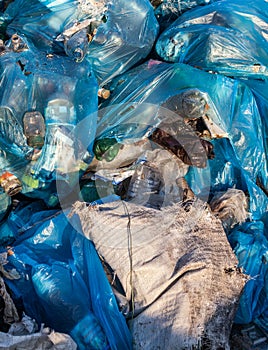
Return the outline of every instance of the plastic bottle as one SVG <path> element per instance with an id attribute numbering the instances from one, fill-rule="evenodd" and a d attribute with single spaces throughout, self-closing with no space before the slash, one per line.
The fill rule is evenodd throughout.
<path id="1" fill-rule="evenodd" d="M 32 175 L 44 182 L 50 179 L 54 179 L 55 177 L 54 171 L 57 170 L 63 174 L 67 173 L 74 170 L 75 163 L 74 146 L 75 148 L 72 132 L 76 122 L 76 112 L 73 104 L 67 96 L 62 94 L 52 96 L 45 109 L 46 133 L 44 145 L 41 154 L 36 163 L 32 168 Z"/>
<path id="2" fill-rule="evenodd" d="M 45 132 L 45 128 L 44 119 L 41 113 L 37 111 L 33 111 L 31 112 L 26 112 L 23 118 L 24 129 L 24 133 L 27 139 L 27 144 L 31 147 L 36 148 L 40 148 L 43 146 L 44 142 Z"/>
<path id="3" fill-rule="evenodd" d="M 149 165 L 147 162 L 145 162 L 138 165 L 134 174 L 131 179 L 127 194 L 127 198 L 133 202 L 137 204 L 143 205 L 154 208 L 158 208 L 161 203 L 158 201 L 156 201 L 156 195 L 159 194 L 162 182 L 161 181 L 161 176 L 158 170 Z"/>

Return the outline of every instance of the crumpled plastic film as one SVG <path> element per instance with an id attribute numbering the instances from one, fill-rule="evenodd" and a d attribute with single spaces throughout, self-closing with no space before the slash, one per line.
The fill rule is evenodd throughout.
<path id="1" fill-rule="evenodd" d="M 114 80 L 110 87 L 111 91 L 111 99 L 107 102 L 103 103 L 102 107 L 109 107 L 106 112 L 104 111 L 97 127 L 97 135 L 98 139 L 113 138 L 122 143 L 134 142 L 136 138 L 147 137 L 160 125 L 164 117 L 157 112 L 160 106 L 170 110 L 185 118 L 190 115 L 191 103 L 186 98 L 185 107 L 181 101 L 183 94 L 193 90 L 194 105 L 200 100 L 194 93 L 200 91 L 208 106 L 204 108 L 200 105 L 200 113 L 204 113 L 208 128 L 212 131 L 209 137 L 214 144 L 226 143 L 224 147 L 218 147 L 213 160 L 209 160 L 209 167 L 202 169 L 194 169 L 198 176 L 191 181 L 194 192 L 199 193 L 206 189 L 198 179 L 199 175 L 204 176 L 203 185 L 208 186 L 206 171 L 210 172 L 212 188 L 218 182 L 217 178 L 227 179 L 225 190 L 238 182 L 238 188 L 250 192 L 250 211 L 254 217 L 259 218 L 267 209 L 267 197 L 260 187 L 256 185 L 257 178 L 266 189 L 267 187 L 267 167 L 262 129 L 262 121 L 253 95 L 246 85 L 220 75 L 212 75 L 183 64 L 169 64 L 151 60 Z M 227 163 L 232 165 L 228 171 Z M 233 168 L 239 169 L 232 173 Z"/>
<path id="2" fill-rule="evenodd" d="M 254 221 L 250 222 L 247 222 L 233 229 L 228 238 L 233 249 L 239 260 L 239 265 L 249 277 L 248 281 L 244 288 L 235 320 L 236 323 L 245 324 L 249 323 L 253 321 L 257 321 L 259 317 L 267 322 L 267 280 L 267 266 L 266 262 L 268 257 L 268 241 L 264 234 L 264 225 L 262 221 Z M 266 315 L 262 313 L 266 311 Z M 265 327 L 267 331 L 267 323 Z"/>
<path id="3" fill-rule="evenodd" d="M 153 8 L 148 0 L 136 0 L 129 2 L 124 0 L 108 1 L 82 1 L 68 0 L 63 2 L 58 0 L 17 0 L 10 4 L 3 16 L 3 21 L 7 26 L 7 33 L 10 35 L 17 32 L 22 33 L 33 40 L 40 50 L 66 53 L 76 60 L 80 61 L 85 57 L 90 61 L 99 83 L 103 85 L 117 75 L 125 71 L 146 57 L 150 52 L 158 33 L 158 23 L 154 15 Z"/>
<path id="4" fill-rule="evenodd" d="M 0 56 L 1 85 L 0 108 L 1 117 L 0 122 L 1 134 L 0 141 L 2 151 L 0 155 L 1 170 L 11 172 L 23 182 L 23 193 L 30 195 L 33 190 L 42 192 L 41 196 L 46 197 L 47 193 L 41 190 L 48 189 L 48 184 L 56 180 L 56 172 L 63 174 L 68 183 L 67 171 L 79 172 L 80 163 L 85 152 L 91 152 L 95 135 L 97 117 L 96 113 L 98 100 L 97 94 L 98 86 L 90 65 L 87 61 L 78 64 L 69 58 L 56 55 L 47 55 L 43 52 L 39 51 L 23 37 L 21 39 L 27 47 L 22 50 L 9 49 L 8 42 L 6 46 L 6 52 Z M 37 116 L 42 122 L 43 134 L 37 137 L 35 131 L 38 126 L 36 120 Z M 79 136 L 75 130 L 75 126 L 84 119 L 83 130 L 79 130 Z M 28 136 L 26 131 L 35 128 L 32 135 Z M 30 123 L 35 123 L 32 127 Z"/>
<path id="5" fill-rule="evenodd" d="M 172 62 L 182 62 L 208 70 L 214 71 L 231 76 L 249 76 L 259 78 L 267 75 L 267 65 L 268 61 L 267 48 L 267 20 L 266 13 L 267 3 L 261 0 L 244 2 L 240 0 L 224 0 L 222 1 L 217 1 L 207 6 L 195 8 L 179 17 L 159 38 L 156 45 L 156 49 L 158 53 L 164 60 Z"/>
<path id="6" fill-rule="evenodd" d="M 158 39 L 156 45 L 156 50 L 159 56 L 164 60 L 170 62 L 183 62 L 207 71 L 216 72 L 232 77 L 242 79 L 252 90 L 255 95 L 265 128 L 263 132 L 267 145 L 268 129 L 266 114 L 267 114 L 268 97 L 267 92 L 268 57 L 267 24 L 268 26 L 267 6 L 267 2 L 261 0 L 244 2 L 240 0 L 224 0 L 215 2 L 206 6 L 194 9 L 182 15 L 163 32 Z"/>
<path id="7" fill-rule="evenodd" d="M 156 3 L 156 5 L 155 14 L 161 27 L 161 29 L 163 29 L 167 27 L 174 21 L 183 13 L 198 6 L 202 5 L 206 5 L 215 1 L 217 0 L 163 0 L 158 2 L 162 2 L 157 6 L 157 1 L 151 0 L 152 4 Z"/>
<path id="8" fill-rule="evenodd" d="M 22 299 L 26 313 L 40 324 L 45 323 L 57 331 L 64 332 L 70 334 L 78 345 L 80 350 L 87 349 L 131 349 L 131 338 L 124 317 L 119 311 L 115 298 L 92 242 L 83 237 L 80 233 L 81 228 L 77 216 L 72 217 L 70 224 L 64 213 L 58 212 L 52 217 L 41 220 L 38 224 L 23 230 L 13 246 L 7 250 L 8 256 L 8 264 L 3 265 L 6 272 L 13 268 L 18 272 L 18 277 L 12 280 L 4 278 L 12 293 L 15 303 Z M 17 216 L 23 215 L 23 211 L 17 209 Z M 42 211 L 35 214 L 40 215 Z M 22 230 L 24 226 L 22 222 Z"/>

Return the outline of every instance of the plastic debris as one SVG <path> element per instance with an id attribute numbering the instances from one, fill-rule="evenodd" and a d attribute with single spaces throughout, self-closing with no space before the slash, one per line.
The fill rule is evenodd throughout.
<path id="1" fill-rule="evenodd" d="M 245 2 L 238 0 L 224 0 L 218 1 L 203 7 L 198 7 L 180 16 L 159 38 L 156 45 L 157 52 L 165 61 L 189 63 L 193 66 L 202 68 L 209 71 L 217 72 L 231 76 L 238 77 L 240 76 L 260 78 L 264 77 L 267 73 L 267 39 L 263 30 L 267 24 L 267 18 L 264 10 L 267 6 L 266 2 L 261 0 Z"/>
<path id="2" fill-rule="evenodd" d="M 240 300 L 238 311 L 235 320 L 236 323 L 245 324 L 249 323 L 253 321 L 256 322 L 259 320 L 267 319 L 265 313 L 267 306 L 267 289 L 266 285 L 267 265 L 266 263 L 268 250 L 268 241 L 264 234 L 264 225 L 262 221 L 255 221 L 251 222 L 247 222 L 239 226 L 234 228 L 228 238 L 239 260 L 239 265 L 246 274 L 250 276 Z M 263 321 L 262 326 L 266 325 Z M 267 326 L 263 328 L 267 330 Z"/>
<path id="3" fill-rule="evenodd" d="M 268 22 L 267 11 L 267 2 L 261 0 L 244 2 L 240 0 L 225 0 L 223 1 L 218 1 L 203 7 L 199 7 L 182 15 L 164 31 L 158 39 L 156 45 L 156 50 L 159 56 L 164 60 L 170 62 L 180 62 L 189 64 L 207 71 L 220 73 L 232 77 L 243 79 L 243 82 L 249 85 L 255 95 L 264 127 L 263 134 L 266 140 L 267 146 L 267 133 L 268 127 L 266 115 L 268 103 L 267 86 L 267 68 L 268 60 L 267 49 L 268 45 L 266 31 Z"/>
<path id="4" fill-rule="evenodd" d="M 222 221 L 223 225 L 227 232 L 237 224 L 241 224 L 245 222 L 249 215 L 248 210 L 248 200 L 244 192 L 240 190 L 228 188 L 227 192 L 217 192 L 210 202 L 210 206 L 214 214 Z"/>
<path id="5" fill-rule="evenodd" d="M 45 219 L 47 214 L 43 213 L 43 219 L 36 225 L 32 225 L 28 229 L 23 227 L 25 223 L 21 222 L 23 231 L 13 247 L 8 250 L 7 263 L 3 266 L 6 271 L 15 269 L 20 277 L 10 280 L 6 274 L 5 280 L 11 291 L 16 303 L 22 298 L 25 311 L 28 315 L 36 320 L 39 326 L 44 323 L 57 331 L 70 334 L 81 349 L 91 348 L 96 349 L 130 349 L 130 335 L 123 315 L 119 312 L 115 298 L 105 275 L 99 258 L 92 243 L 80 235 L 79 222 L 74 216 L 71 225 L 64 213 L 60 212 L 51 218 Z M 17 209 L 18 218 L 25 211 Z M 39 210 L 35 215 L 42 215 Z"/>
<path id="6" fill-rule="evenodd" d="M 44 1 L 32 0 L 17 0 L 9 5 L 4 14 L 3 21 L 7 25 L 7 34 L 23 33 L 35 43 L 41 50 L 53 52 L 64 52 L 71 57 L 80 62 L 85 58 L 91 62 L 93 69 L 100 84 L 104 85 L 114 77 L 130 68 L 146 57 L 150 52 L 158 33 L 158 24 L 154 14 L 153 8 L 148 0 L 134 0 L 130 3 L 124 0 L 110 1 L 76 1 L 72 0 L 60 1 L 48 0 Z"/>
<path id="7" fill-rule="evenodd" d="M 161 30 L 167 27 L 179 17 L 183 13 L 198 6 L 206 5 L 215 1 L 216 0 L 151 0 L 152 5 L 156 8 L 155 11 L 156 19 L 157 17 Z"/>
<path id="8" fill-rule="evenodd" d="M 18 335 L 14 336 L 10 334 L 6 333 L 0 332 L 0 350 L 14 350 L 20 348 L 30 350 L 40 350 L 44 349 L 57 350 L 62 350 L 66 349 L 71 350 L 76 350 L 77 346 L 70 336 L 60 333 L 52 331 L 48 328 L 42 328 L 40 331 L 29 335 Z"/>
<path id="9" fill-rule="evenodd" d="M 104 350 L 149 349 L 201 349 L 235 348 L 241 339 L 242 349 L 266 349 L 268 342 L 267 318 L 267 239 L 268 218 L 267 155 L 268 150 L 267 27 L 266 2 L 262 0 L 243 2 L 239 0 L 150 0 L 0 0 L 0 273 L 0 348 Z M 233 327 L 234 346 L 229 340 L 233 321 L 241 326 Z"/>
<path id="10" fill-rule="evenodd" d="M 176 153 L 180 158 L 180 150 L 182 150 L 181 158 L 189 164 L 196 166 L 187 178 L 190 186 L 195 194 L 208 198 L 208 181 L 210 186 L 209 191 L 226 190 L 234 186 L 241 190 L 249 192 L 250 200 L 250 212 L 253 218 L 260 218 L 267 209 L 267 197 L 263 189 L 267 187 L 267 166 L 261 118 L 254 97 L 249 88 L 240 82 L 229 79 L 220 75 L 213 75 L 182 64 L 170 64 L 157 61 L 149 61 L 114 80 L 110 87 L 112 96 L 108 101 L 103 103 L 104 112 L 97 126 L 97 140 L 111 138 L 116 139 L 118 143 L 130 143 L 140 138 L 151 137 L 153 141 L 159 140 L 161 144 Z M 158 128 L 173 136 L 172 146 L 162 142 L 160 137 L 155 137 Z M 263 185 L 257 187 L 257 179 Z M 185 154 L 189 154 L 191 159 L 187 160 Z M 164 135 L 167 143 L 167 135 Z"/>
<path id="11" fill-rule="evenodd" d="M 86 61 L 78 65 L 67 57 L 62 57 L 55 55 L 51 57 L 39 52 L 31 45 L 27 43 L 27 49 L 18 52 L 10 51 L 0 57 L 1 72 L 1 97 L 0 120 L 1 136 L 0 141 L 2 150 L 0 161 L 2 170 L 1 179 L 1 185 L 9 195 L 13 195 L 20 191 L 28 196 L 41 197 L 49 204 L 49 199 L 55 190 L 51 182 L 56 181 L 57 173 L 71 190 L 72 184 L 67 174 L 66 166 L 74 172 L 79 172 L 83 156 L 86 151 L 91 152 L 96 126 L 97 95 L 98 87 L 90 66 Z M 86 116 L 88 118 L 77 136 L 74 130 L 76 125 L 80 123 Z"/>

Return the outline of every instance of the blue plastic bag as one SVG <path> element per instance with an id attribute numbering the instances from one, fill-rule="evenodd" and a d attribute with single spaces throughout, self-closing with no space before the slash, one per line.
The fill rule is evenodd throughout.
<path id="1" fill-rule="evenodd" d="M 12 46 L 14 37 L 6 44 L 7 51 L 0 56 L 0 72 L 1 84 L 0 101 L 1 127 L 0 146 L 2 151 L 0 155 L 0 171 L 10 171 L 23 182 L 23 193 L 33 197 L 40 197 L 49 201 L 49 196 L 56 191 L 55 186 L 50 183 L 55 182 L 57 173 L 61 175 L 62 180 L 71 188 L 73 184 L 69 180 L 69 173 L 80 171 L 80 164 L 85 152 L 91 152 L 95 135 L 98 103 L 97 91 L 98 86 L 90 65 L 86 60 L 78 65 L 71 58 L 55 55 L 48 55 L 39 51 L 23 37 L 18 37 L 24 44 L 24 48 L 17 50 Z M 38 139 L 34 133 L 27 138 L 26 132 L 32 126 L 25 122 L 26 114 L 31 121 L 31 114 L 38 114 L 38 118 L 43 120 L 43 145 L 39 143 L 40 135 Z M 83 130 L 75 127 L 83 120 Z M 34 138 L 38 141 L 37 145 L 32 144 Z"/>
<path id="2" fill-rule="evenodd" d="M 130 68 L 149 54 L 158 35 L 158 24 L 154 14 L 153 8 L 148 0 L 135 0 L 130 2 L 122 0 L 109 1 L 105 0 L 90 2 L 70 0 L 65 1 L 51 0 L 16 0 L 5 10 L 3 21 L 9 24 L 6 31 L 10 35 L 17 32 L 24 34 L 29 38 L 42 50 L 53 52 L 65 52 L 76 60 L 81 61 L 85 56 L 90 61 L 99 83 L 103 85 L 114 77 Z M 81 27 L 76 27 L 79 22 Z"/>
<path id="3" fill-rule="evenodd" d="M 267 324 L 267 303 L 268 299 L 267 278 L 268 242 L 264 234 L 264 224 L 260 221 L 252 222 L 248 222 L 234 229 L 228 237 L 230 243 L 239 261 L 239 265 L 246 274 L 249 275 L 249 279 L 245 286 L 236 315 L 235 320 L 236 323 L 245 324 L 256 321 L 261 317 L 262 321 L 266 317 L 266 323 L 265 328 L 268 329 Z M 263 314 L 266 309 L 266 315 Z"/>
<path id="4" fill-rule="evenodd" d="M 55 213 L 54 217 L 44 220 L 37 225 L 29 227 L 16 241 L 9 253 L 8 258 L 9 263 L 5 265 L 5 269 L 15 268 L 20 275 L 20 279 L 6 280 L 12 292 L 15 301 L 22 301 L 26 313 L 37 320 L 39 324 L 43 322 L 56 330 L 69 333 L 77 343 L 80 349 L 131 349 L 131 343 L 130 334 L 123 316 L 119 311 L 114 295 L 106 277 L 100 261 L 93 244 L 79 233 L 81 229 L 78 217 L 74 216 L 69 223 L 64 213 Z"/>
<path id="5" fill-rule="evenodd" d="M 266 29 L 268 20 L 266 15 L 268 7 L 267 2 L 262 0 L 252 0 L 245 2 L 241 0 L 222 0 L 203 7 L 199 7 L 187 12 L 180 17 L 168 28 L 161 34 L 156 44 L 156 50 L 162 59 L 172 62 L 183 62 L 210 71 L 215 71 L 227 75 L 236 77 L 239 76 L 254 77 L 259 78 L 267 75 L 268 72 L 267 67 L 268 62 Z"/>
<path id="6" fill-rule="evenodd" d="M 198 6 L 202 5 L 206 5 L 215 1 L 216 0 L 162 0 L 161 4 L 156 8 L 155 13 L 156 16 L 161 28 L 162 29 L 166 28 L 173 22 L 183 13 Z"/>
<path id="7" fill-rule="evenodd" d="M 158 39 L 156 45 L 156 50 L 159 56 L 164 60 L 170 62 L 180 62 L 189 64 L 207 71 L 215 72 L 241 79 L 250 87 L 255 95 L 264 126 L 263 130 L 263 134 L 266 139 L 265 145 L 267 145 L 268 133 L 267 116 L 268 102 L 267 86 L 268 66 L 268 47 L 267 34 L 268 18 L 267 14 L 268 8 L 267 2 L 262 0 L 253 1 L 231 0 L 222 0 L 206 6 L 197 8 L 182 15 L 163 32 Z"/>
<path id="8" fill-rule="evenodd" d="M 150 61 L 115 79 L 111 85 L 111 99 L 107 102 L 102 104 L 101 117 L 97 129 L 97 138 L 114 138 L 120 143 L 131 143 L 138 139 L 147 137 L 167 118 L 163 112 L 158 112 L 161 106 L 171 110 L 179 115 L 188 114 L 183 109 L 182 97 L 184 93 L 200 93 L 207 104 L 204 108 L 204 112 L 211 121 L 213 125 L 218 127 L 219 133 L 214 133 L 215 142 L 220 142 L 217 138 L 229 139 L 226 143 L 227 148 L 221 147 L 213 160 L 209 161 L 209 167 L 205 169 L 196 169 L 205 178 L 206 188 L 217 183 L 216 178 L 224 177 L 229 180 L 225 182 L 228 187 L 232 187 L 236 181 L 241 184 L 240 188 L 250 193 L 250 208 L 253 218 L 259 218 L 267 209 L 268 200 L 261 188 L 256 185 L 257 179 L 267 189 L 267 164 L 265 154 L 262 123 L 254 97 L 250 90 L 246 85 L 223 76 L 210 74 L 183 64 L 170 64 L 157 61 Z M 218 158 L 220 161 L 224 155 L 225 163 L 230 162 L 232 167 L 219 166 Z M 240 179 L 236 180 L 234 176 L 240 173 Z M 231 169 L 235 167 L 237 170 L 235 174 Z"/>

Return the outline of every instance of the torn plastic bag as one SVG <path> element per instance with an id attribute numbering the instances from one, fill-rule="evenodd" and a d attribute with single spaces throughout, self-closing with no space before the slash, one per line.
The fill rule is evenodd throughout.
<path id="1" fill-rule="evenodd" d="M 265 318 L 263 313 L 267 308 L 268 295 L 267 282 L 267 270 L 268 248 L 268 241 L 264 234 L 264 224 L 260 221 L 246 222 L 240 226 L 234 228 L 228 238 L 233 249 L 239 260 L 239 265 L 250 278 L 244 288 L 240 301 L 239 307 L 236 315 L 235 322 L 243 324 L 249 323 L 253 321 L 257 321 L 259 317 L 263 319 Z M 265 328 L 267 331 L 267 322 Z"/>
<path id="2" fill-rule="evenodd" d="M 183 13 L 198 6 L 202 5 L 206 5 L 215 1 L 217 0 L 164 0 L 160 1 L 156 0 L 151 0 L 152 4 L 156 3 L 155 15 L 160 25 L 161 30 L 165 29 L 166 28 L 173 22 Z"/>
<path id="3" fill-rule="evenodd" d="M 127 315 L 133 336 L 133 349 L 179 349 L 202 348 L 202 344 L 210 344 L 210 349 L 227 348 L 230 328 L 239 296 L 244 284 L 244 276 L 234 267 L 237 263 L 220 222 L 204 207 L 202 202 L 196 201 L 187 213 L 178 203 L 159 210 L 121 201 L 92 208 L 83 203 L 76 203 L 73 208 L 80 217 L 84 235 L 92 239 L 98 251 L 109 265 L 121 282 L 123 289 L 120 293 L 131 304 Z"/>
<path id="4" fill-rule="evenodd" d="M 154 14 L 153 8 L 148 0 L 134 0 L 130 2 L 122 0 L 109 1 L 105 0 L 97 1 L 71 0 L 63 1 L 47 0 L 43 1 L 33 0 L 18 0 L 10 4 L 4 14 L 4 21 L 8 22 L 7 33 L 10 35 L 17 32 L 22 33 L 33 40 L 41 50 L 56 52 L 65 52 L 73 58 L 81 62 L 85 55 L 91 63 L 99 83 L 103 85 L 117 75 L 125 71 L 146 57 L 150 52 L 158 33 L 158 24 Z"/>
<path id="5" fill-rule="evenodd" d="M 246 85 L 220 75 L 213 75 L 183 64 L 169 64 L 151 60 L 115 79 L 110 87 L 111 93 L 111 98 L 103 104 L 97 128 L 97 139 L 115 138 L 119 143 L 132 143 L 139 139 L 150 136 L 156 128 L 160 128 L 168 119 L 168 112 L 162 113 L 167 109 L 178 114 L 178 120 L 197 120 L 201 115 L 208 130 L 205 139 L 225 142 L 228 149 L 221 148 L 219 156 L 215 152 L 215 159 L 209 161 L 209 167 L 193 170 L 205 176 L 210 175 L 211 167 L 211 181 L 208 176 L 205 181 L 207 187 L 216 180 L 224 170 L 227 187 L 232 187 L 235 181 L 243 185 L 240 189 L 248 191 L 250 195 L 250 211 L 255 218 L 259 218 L 267 209 L 268 200 L 261 188 L 256 185 L 257 178 L 264 188 L 267 188 L 267 166 L 264 149 L 264 142 L 262 134 L 262 123 L 254 97 Z M 230 169 L 218 164 L 222 162 L 222 152 L 232 166 L 236 168 L 241 175 L 239 179 L 234 178 L 234 173 L 230 173 Z M 176 140 L 183 141 L 184 134 L 177 131 Z"/>
<path id="6" fill-rule="evenodd" d="M 12 172 L 23 184 L 23 193 L 33 196 L 47 197 L 54 190 L 46 185 L 56 179 L 56 173 L 60 174 L 64 180 L 72 186 L 67 173 L 79 172 L 82 155 L 86 150 L 91 151 L 96 128 L 97 94 L 98 86 L 89 63 L 85 61 L 78 65 L 69 58 L 55 55 L 47 55 L 43 52 L 38 52 L 25 38 L 17 37 L 25 43 L 24 49 L 16 51 L 13 46 L 14 35 L 6 46 L 11 49 L 0 56 L 1 84 L 0 110 L 2 123 L 0 122 L 1 132 L 1 148 L 5 153 L 1 154 L 0 162 L 3 158 L 2 171 L 6 170 Z M 78 130 L 74 127 L 85 119 L 82 130 Z"/>
<path id="7" fill-rule="evenodd" d="M 131 340 L 124 317 L 119 311 L 116 301 L 93 244 L 82 236 L 78 218 L 74 216 L 70 223 L 64 213 L 60 213 L 52 218 L 44 220 L 37 225 L 27 228 L 8 251 L 8 264 L 4 265 L 6 272 L 13 267 L 19 274 L 19 278 L 6 281 L 12 292 L 15 302 L 22 300 L 25 311 L 28 315 L 37 320 L 38 324 L 44 323 L 57 331 L 68 333 L 73 337 L 80 349 L 130 349 Z"/>
<path id="8" fill-rule="evenodd" d="M 267 2 L 262 0 L 252 0 L 245 2 L 241 0 L 224 0 L 222 1 L 217 1 L 209 5 L 197 8 L 184 14 L 175 21 L 159 38 L 156 44 L 156 50 L 160 57 L 167 61 L 174 62 L 182 62 L 204 69 L 218 72 L 231 76 L 247 76 L 259 78 L 267 75 L 268 56 L 267 52 L 268 44 L 266 35 L 268 19 L 266 15 L 268 7 Z"/>

